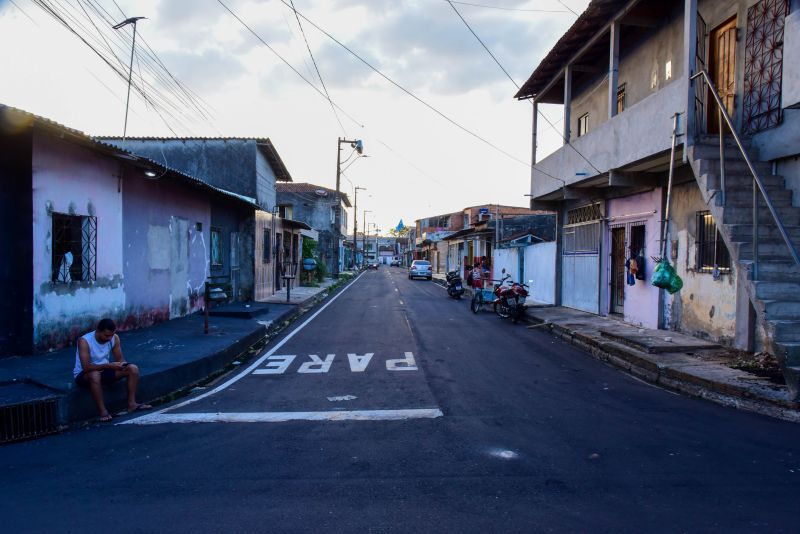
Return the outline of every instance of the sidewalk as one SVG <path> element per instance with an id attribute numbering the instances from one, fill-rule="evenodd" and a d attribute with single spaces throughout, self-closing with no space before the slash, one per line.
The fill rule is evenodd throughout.
<path id="1" fill-rule="evenodd" d="M 165 398 L 209 378 L 266 340 L 328 295 L 330 289 L 337 281 L 328 279 L 320 287 L 292 289 L 290 305 L 285 303 L 286 295 L 274 302 L 233 303 L 212 308 L 209 314 L 209 334 L 203 334 L 204 316 L 199 313 L 141 329 L 119 333 L 125 359 L 140 366 L 141 377 L 138 400 L 148 402 Z M 16 409 L 20 414 L 39 408 L 36 403 L 55 403 L 55 424 L 51 430 L 97 417 L 96 409 L 88 391 L 75 387 L 72 375 L 75 358 L 75 346 L 44 354 L 0 359 L 0 411 L 6 416 Z M 106 402 L 111 414 L 117 413 L 126 407 L 125 381 L 105 387 Z M 14 420 L 16 426 L 29 424 L 24 421 Z"/>
<path id="2" fill-rule="evenodd" d="M 595 358 L 618 367 L 639 378 L 667 388 L 729 406 L 800 423 L 800 403 L 790 402 L 787 386 L 772 382 L 767 378 L 730 367 L 732 351 L 694 337 L 671 331 L 641 328 L 618 320 L 563 307 L 529 307 L 526 314 L 531 328 L 547 329 L 554 335 L 585 350 Z"/>

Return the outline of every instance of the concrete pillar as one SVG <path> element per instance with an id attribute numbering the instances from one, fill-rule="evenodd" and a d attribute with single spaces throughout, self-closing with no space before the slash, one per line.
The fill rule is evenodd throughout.
<path id="1" fill-rule="evenodd" d="M 684 49 L 685 63 L 684 74 L 686 81 L 695 73 L 697 50 L 697 0 L 684 0 L 685 5 L 684 12 Z M 686 125 L 684 141 L 685 147 L 694 144 L 694 137 L 696 133 L 695 108 L 695 85 L 697 85 L 698 81 L 688 83 L 685 123 Z M 685 161 L 687 155 L 687 151 L 683 151 Z"/>
<path id="2" fill-rule="evenodd" d="M 572 65 L 567 65 L 564 70 L 564 115 L 563 136 L 565 144 L 569 143 L 571 138 L 570 134 L 571 124 L 571 97 L 572 75 Z"/>
<path id="3" fill-rule="evenodd" d="M 620 25 L 619 21 L 613 21 L 610 26 L 609 69 L 608 98 L 608 115 L 609 119 L 613 117 L 617 114 L 617 96 L 619 81 L 619 52 L 620 30 Z"/>
<path id="4" fill-rule="evenodd" d="M 532 158 L 531 162 L 532 166 L 536 164 L 537 160 L 537 145 L 538 111 L 538 103 L 535 99 L 532 102 L 532 107 L 533 111 L 532 116 Z M 530 173 L 533 177 L 533 168 Z"/>

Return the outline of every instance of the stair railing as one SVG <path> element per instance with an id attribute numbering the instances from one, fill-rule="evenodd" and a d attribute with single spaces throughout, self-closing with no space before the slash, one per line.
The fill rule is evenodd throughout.
<path id="1" fill-rule="evenodd" d="M 723 208 L 725 204 L 724 151 L 724 130 L 722 126 L 722 118 L 725 121 L 753 177 L 753 267 L 751 273 L 753 281 L 758 279 L 758 260 L 759 232 L 758 212 L 759 194 L 763 197 L 768 208 L 790 253 L 796 264 L 800 266 L 800 256 L 778 214 L 772 202 L 760 177 L 756 171 L 745 149 L 727 110 L 707 71 L 702 70 L 690 77 L 692 81 L 702 76 L 708 86 L 717 106 L 718 111 L 720 152 L 720 174 Z"/>

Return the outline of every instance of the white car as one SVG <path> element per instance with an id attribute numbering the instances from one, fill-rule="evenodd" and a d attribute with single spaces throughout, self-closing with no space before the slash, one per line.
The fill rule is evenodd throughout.
<path id="1" fill-rule="evenodd" d="M 432 278 L 432 273 L 431 262 L 424 260 L 414 260 L 411 265 L 408 272 L 408 278 L 412 279 L 416 277 L 422 277 L 431 280 Z"/>

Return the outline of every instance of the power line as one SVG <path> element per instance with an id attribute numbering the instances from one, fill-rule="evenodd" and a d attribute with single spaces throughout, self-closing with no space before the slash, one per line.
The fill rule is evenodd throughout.
<path id="1" fill-rule="evenodd" d="M 467 22 L 455 6 L 451 0 L 446 0 L 461 20 L 486 51 L 514 85 L 518 89 L 520 88 L 519 84 L 515 81 L 488 47 Z M 559 134 L 566 145 L 570 147 L 596 171 L 602 173 L 593 163 L 576 148 L 572 144 L 567 142 L 566 138 L 555 126 L 541 111 L 537 109 L 538 113 L 551 127 L 555 131 Z M 538 171 L 555 179 L 563 181 L 536 168 L 537 173 Z"/>
<path id="2" fill-rule="evenodd" d="M 571 8 L 564 2 L 561 0 L 557 0 L 559 4 L 560 4 L 570 11 L 571 12 L 577 17 L 580 15 Z"/>
<path id="3" fill-rule="evenodd" d="M 228 6 L 221 0 L 216 1 L 227 11 L 243 26 L 299 77 L 307 84 L 312 87 L 315 91 L 328 100 L 327 96 L 292 65 L 271 46 Z M 334 106 L 357 125 L 363 127 L 362 123 L 354 118 L 338 105 L 334 103 Z M 291 6 L 283 2 L 288 7 L 291 9 Z"/>
<path id="4" fill-rule="evenodd" d="M 337 113 L 332 101 L 317 64 L 311 49 L 299 17 L 295 8 L 293 0 L 290 0 L 292 9 L 294 13 L 308 52 L 326 96 L 337 121 L 342 129 L 344 136 L 347 137 L 347 133 Z"/>
<path id="5" fill-rule="evenodd" d="M 453 0 L 453 3 L 473 7 L 477 7 L 507 11 L 518 12 L 534 12 L 557 13 L 566 13 L 569 11 L 561 10 L 540 9 L 524 8 L 515 8 L 482 4 L 460 1 Z M 449 0 L 442 0 L 447 1 Z"/>
<path id="6" fill-rule="evenodd" d="M 406 94 L 464 132 L 511 159 L 524 165 L 530 168 L 530 164 L 512 155 L 483 137 L 462 125 L 397 82 L 355 52 L 342 42 L 301 13 L 296 11 L 297 15 L 299 16 L 344 49 L 373 71 Z M 286 0 L 279 0 L 283 3 L 288 6 Z"/>

